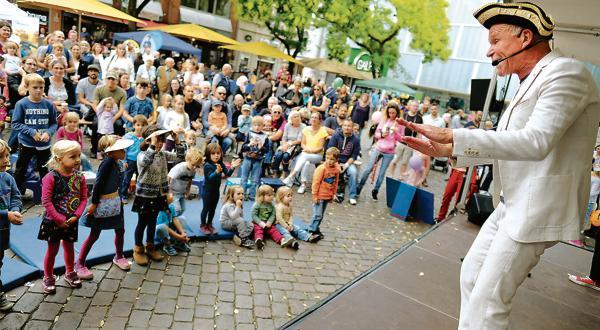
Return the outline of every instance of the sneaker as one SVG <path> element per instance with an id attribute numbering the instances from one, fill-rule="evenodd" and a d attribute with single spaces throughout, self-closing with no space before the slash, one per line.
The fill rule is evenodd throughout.
<path id="1" fill-rule="evenodd" d="M 281 247 L 286 247 L 293 243 L 294 239 L 290 237 L 288 238 L 283 238 L 281 242 Z"/>
<path id="2" fill-rule="evenodd" d="M 306 186 L 303 182 L 300 187 L 298 189 L 297 193 L 299 194 L 303 194 L 306 190 Z"/>
<path id="3" fill-rule="evenodd" d="M 175 256 L 177 255 L 177 251 L 175 249 L 172 244 L 164 244 L 163 249 L 163 250 L 167 255 L 171 256 Z"/>
<path id="4" fill-rule="evenodd" d="M 179 241 L 177 241 L 173 244 L 175 248 L 176 249 L 183 252 L 190 252 L 191 250 L 191 249 L 188 243 L 183 242 Z"/>
<path id="5" fill-rule="evenodd" d="M 308 240 L 308 242 L 312 243 L 316 243 L 317 242 L 321 239 L 321 235 L 317 234 L 318 233 L 313 233 Z"/>
<path id="6" fill-rule="evenodd" d="M 284 179 L 283 178 L 283 183 L 287 186 L 291 188 L 293 185 L 293 179 L 289 176 Z"/>
<path id="7" fill-rule="evenodd" d="M 264 249 L 264 242 L 261 238 L 255 240 L 255 246 L 259 249 L 261 250 Z"/>
<path id="8" fill-rule="evenodd" d="M 77 266 L 76 264 L 75 269 L 77 274 L 80 280 L 89 280 L 93 279 L 93 273 L 85 266 Z"/>
<path id="9" fill-rule="evenodd" d="M 297 240 L 293 240 L 293 241 L 290 246 L 294 249 L 297 250 L 299 249 L 299 242 Z"/>
<path id="10" fill-rule="evenodd" d="M 579 285 L 585 286 L 594 289 L 598 291 L 600 291 L 600 283 L 598 283 L 588 277 L 582 277 L 574 275 L 569 274 L 569 280 Z"/>
<path id="11" fill-rule="evenodd" d="M 241 246 L 251 249 L 255 247 L 255 242 L 253 240 L 249 239 L 244 239 L 242 243 L 241 242 Z"/>
<path id="12" fill-rule="evenodd" d="M 56 288 L 55 284 L 57 279 L 58 281 L 58 276 L 54 275 L 51 277 L 44 277 L 42 285 L 44 294 L 55 294 L 56 292 Z"/>
<path id="13" fill-rule="evenodd" d="M 357 200 L 352 198 L 349 200 L 349 202 L 351 205 L 355 205 L 357 204 Z"/>
<path id="14" fill-rule="evenodd" d="M 374 201 L 378 201 L 378 191 L 376 190 L 372 190 L 372 197 Z"/>
<path id="15" fill-rule="evenodd" d="M 580 247 L 584 247 L 584 245 L 581 240 L 570 240 L 569 243 L 575 246 Z"/>
<path id="16" fill-rule="evenodd" d="M 126 198 L 122 198 L 122 200 L 121 198 L 122 204 L 126 205 L 124 204 L 128 204 L 128 198 L 124 197 Z"/>
<path id="17" fill-rule="evenodd" d="M 73 271 L 74 272 L 67 273 L 64 275 L 64 279 L 67 284 L 71 287 L 74 288 L 78 288 L 82 286 L 81 281 L 77 274 L 77 272 Z"/>
<path id="18" fill-rule="evenodd" d="M 216 229 L 211 225 L 209 225 L 207 226 L 210 231 L 210 235 L 217 235 L 218 233 Z"/>
<path id="19" fill-rule="evenodd" d="M 15 303 L 8 301 L 4 292 L 0 292 L 0 311 L 3 312 L 7 312 L 11 311 Z"/>
<path id="20" fill-rule="evenodd" d="M 211 235 L 212 233 L 208 227 L 209 226 L 203 225 L 202 226 L 201 224 L 200 229 L 205 235 Z"/>
<path id="21" fill-rule="evenodd" d="M 241 246 L 242 244 L 242 240 L 238 235 L 234 235 L 233 237 L 233 241 L 236 246 Z"/>
<path id="22" fill-rule="evenodd" d="M 113 260 L 113 264 L 117 265 L 116 266 L 122 270 L 126 271 L 130 270 L 131 264 L 131 263 L 128 259 L 123 257 L 119 258 L 115 257 Z"/>

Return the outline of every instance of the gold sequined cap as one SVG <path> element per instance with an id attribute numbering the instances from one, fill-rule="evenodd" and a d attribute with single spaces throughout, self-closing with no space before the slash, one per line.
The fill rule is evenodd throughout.
<path id="1" fill-rule="evenodd" d="M 551 38 L 555 25 L 554 21 L 551 16 L 546 14 L 541 7 L 535 4 L 527 2 L 516 2 L 514 3 L 493 3 L 487 4 L 475 11 L 474 16 L 482 25 L 488 29 L 495 24 L 512 24 L 535 31 L 544 38 Z"/>

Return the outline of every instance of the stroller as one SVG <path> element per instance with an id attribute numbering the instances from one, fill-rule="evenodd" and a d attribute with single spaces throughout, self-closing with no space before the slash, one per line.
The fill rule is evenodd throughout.
<path id="1" fill-rule="evenodd" d="M 431 163 L 430 167 L 434 170 L 439 170 L 436 168 L 441 168 L 440 172 L 447 173 L 448 171 L 449 165 L 449 161 L 448 157 L 434 157 Z"/>

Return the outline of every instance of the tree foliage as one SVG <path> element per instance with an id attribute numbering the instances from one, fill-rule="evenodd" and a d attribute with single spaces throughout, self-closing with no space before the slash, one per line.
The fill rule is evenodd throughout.
<path id="1" fill-rule="evenodd" d="M 398 33 L 403 29 L 408 29 L 412 35 L 410 47 L 424 54 L 424 62 L 429 62 L 436 58 L 446 60 L 451 52 L 447 49 L 449 23 L 445 13 L 447 4 L 446 0 L 324 0 L 317 13 L 317 17 L 328 27 L 332 38 L 347 37 L 371 54 L 372 62 L 372 75 L 377 78 L 385 65 L 392 68 L 396 65 L 399 55 L 399 44 Z M 338 54 L 347 48 L 345 42 L 333 42 L 328 40 L 329 51 Z"/>
<path id="2" fill-rule="evenodd" d="M 337 60 L 343 63 L 347 57 L 348 57 L 350 53 L 350 49 L 347 45 L 346 40 L 347 40 L 346 36 L 342 33 L 331 31 L 329 31 L 326 41 L 326 46 L 328 50 L 328 58 L 333 60 Z"/>
<path id="3" fill-rule="evenodd" d="M 313 24 L 315 17 L 313 13 L 317 11 L 320 1 L 314 0 L 238 0 L 241 17 L 263 24 L 267 27 L 275 39 L 279 40 L 284 46 L 288 55 L 296 58 L 306 46 L 308 37 L 308 30 Z"/>

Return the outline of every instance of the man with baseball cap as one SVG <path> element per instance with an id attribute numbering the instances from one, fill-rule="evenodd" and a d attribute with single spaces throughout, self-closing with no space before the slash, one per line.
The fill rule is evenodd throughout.
<path id="1" fill-rule="evenodd" d="M 554 20 L 534 3 L 517 2 L 513 3 L 493 3 L 483 6 L 474 13 L 475 18 L 488 29 L 490 46 L 487 53 L 500 76 L 516 74 L 520 81 L 519 90 L 499 120 L 497 131 L 474 129 L 449 129 L 411 123 L 399 119 L 401 124 L 424 135 L 428 140 L 406 137 L 402 139 L 412 148 L 435 157 L 453 157 L 456 166 L 470 166 L 493 163 L 495 200 L 497 207 L 484 224 L 463 261 L 460 278 L 461 298 L 459 329 L 504 329 L 508 326 L 512 300 L 517 290 L 546 249 L 563 240 L 579 239 L 580 228 L 590 193 L 590 163 L 600 116 L 600 99 L 595 82 L 583 63 L 552 50 L 549 43 L 554 29 Z"/>

